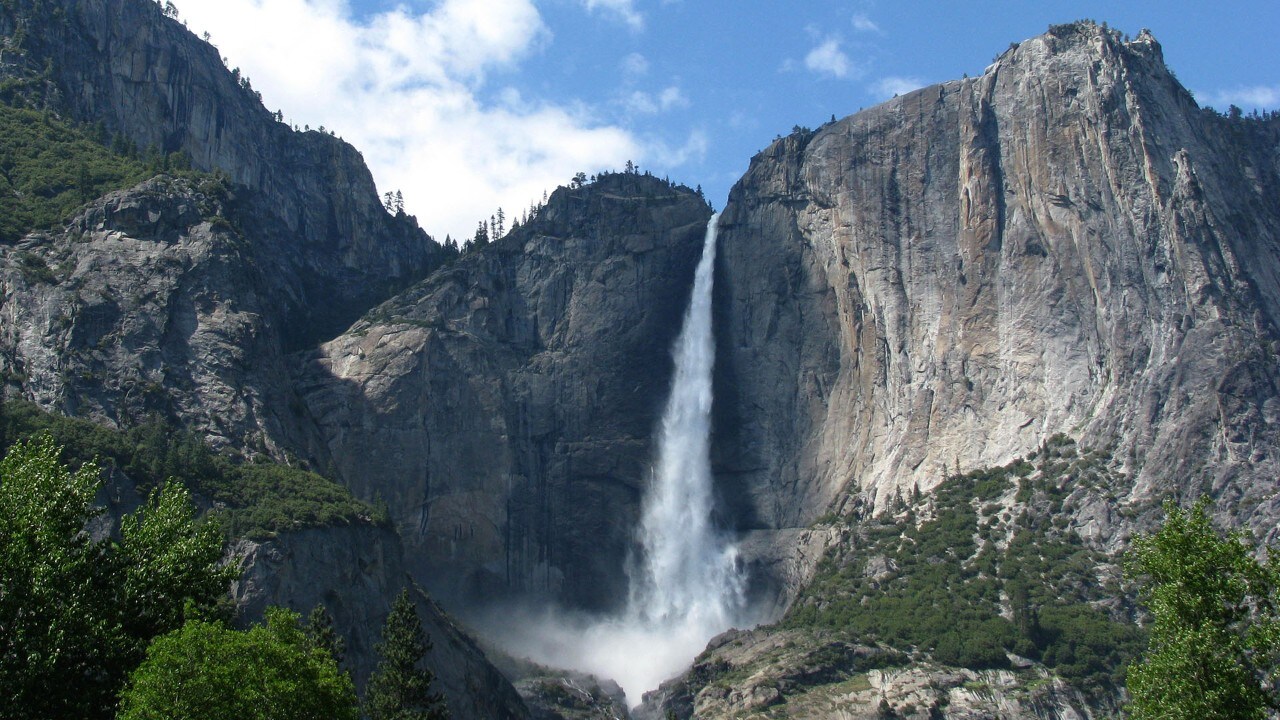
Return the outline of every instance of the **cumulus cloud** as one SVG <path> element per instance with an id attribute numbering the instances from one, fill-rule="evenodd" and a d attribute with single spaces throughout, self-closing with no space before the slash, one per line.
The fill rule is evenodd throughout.
<path id="1" fill-rule="evenodd" d="M 872 84 L 870 91 L 874 94 L 885 99 L 904 94 L 923 87 L 925 83 L 919 78 L 907 76 L 888 76 Z"/>
<path id="2" fill-rule="evenodd" d="M 641 30 L 644 26 L 644 17 L 635 9 L 634 0 L 582 0 L 586 8 L 590 11 L 599 10 L 622 21 L 635 30 Z"/>
<path id="3" fill-rule="evenodd" d="M 1270 110 L 1280 108 L 1280 85 L 1267 86 L 1263 85 L 1245 86 L 1205 93 L 1200 92 L 1196 93 L 1197 100 L 1203 106 L 1213 107 L 1224 112 L 1229 106 L 1234 105 L 1247 110 L 1255 109 L 1264 110 Z"/>
<path id="4" fill-rule="evenodd" d="M 838 39 L 832 38 L 826 40 L 811 50 L 805 57 L 805 66 L 810 70 L 825 75 L 842 79 L 857 74 L 857 68 L 846 54 L 842 50 Z"/>
<path id="5" fill-rule="evenodd" d="M 862 32 L 871 32 L 876 33 L 880 32 L 880 27 L 865 14 L 859 13 L 852 16 L 852 23 L 855 30 Z"/>
<path id="6" fill-rule="evenodd" d="M 541 49 L 551 36 L 532 0 L 444 0 L 419 13 L 404 6 L 357 21 L 346 0 L 183 0 L 183 15 L 195 32 L 208 31 L 229 63 L 248 75 L 270 109 L 282 108 L 289 122 L 331 128 L 363 152 L 381 191 L 402 189 L 408 211 L 418 216 L 424 228 L 436 236 L 467 234 L 500 204 L 512 216 L 581 169 L 620 166 L 626 159 L 646 156 L 639 140 L 625 129 L 600 123 L 588 108 L 525 99 L 516 90 L 490 87 L 486 78 Z"/>

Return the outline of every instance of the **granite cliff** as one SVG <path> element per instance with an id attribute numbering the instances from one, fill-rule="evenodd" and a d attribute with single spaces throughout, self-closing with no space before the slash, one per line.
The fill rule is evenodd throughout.
<path id="1" fill-rule="evenodd" d="M 289 348 L 305 347 L 342 329 L 368 308 L 440 265 L 440 251 L 408 216 L 387 214 L 358 151 L 339 139 L 321 131 L 295 132 L 266 109 L 248 81 L 228 71 L 216 49 L 164 14 L 159 4 L 137 0 L 94 0 L 90 2 L 16 0 L 0 5 L 0 37 L 5 39 L 1 66 L 6 100 L 44 109 L 93 126 L 120 142 L 155 155 L 184 154 L 196 169 L 224 173 L 233 185 L 250 191 L 241 194 L 237 220 L 252 233 L 256 260 L 273 280 L 266 290 L 280 330 Z"/>
<path id="2" fill-rule="evenodd" d="M 413 558 L 415 575 L 446 602 L 506 596 L 557 600 L 574 607 L 606 609 L 626 599 L 624 568 L 651 455 L 651 442 L 672 371 L 669 349 L 687 299 L 710 208 L 693 191 L 638 174 L 607 174 L 584 188 L 559 188 L 533 221 L 392 299 L 307 357 L 298 387 L 324 444 L 315 451 L 361 498 L 386 500 Z"/>
<path id="3" fill-rule="evenodd" d="M 35 231 L 0 249 L 0 284 L 5 320 L 0 326 L 0 363 L 7 396 L 25 398 L 57 413 L 88 418 L 117 429 L 157 421 L 197 431 L 210 445 L 240 459 L 267 458 L 293 463 L 313 432 L 295 392 L 290 352 L 329 337 L 372 306 L 442 265 L 448 257 L 409 217 L 384 211 L 358 151 L 321 132 L 297 133 L 275 120 L 249 88 L 224 67 L 217 53 L 148 1 L 52 2 L 17 0 L 0 4 L 0 95 L 11 105 L 41 109 L 51 119 L 89 129 L 117 148 L 141 148 L 145 157 L 166 157 L 197 172 L 162 175 L 91 201 L 59 227 Z M 350 643 L 349 663 L 360 681 L 373 669 L 375 640 L 394 595 L 408 582 L 399 537 L 387 528 L 361 523 L 287 532 L 236 546 L 245 574 L 233 592 L 247 622 L 272 603 L 306 611 L 319 601 L 327 604 Z M 478 648 L 425 594 L 418 605 L 437 647 L 431 657 L 454 717 L 525 717 L 528 709 Z M 113 518 L 128 507 L 105 498 Z"/>
<path id="4" fill-rule="evenodd" d="M 1164 64 L 1160 45 L 1145 31 L 1132 40 L 1090 23 L 1073 23 L 1013 46 L 979 76 L 922 89 L 811 132 L 792 134 L 757 155 L 723 212 L 718 282 L 717 471 L 734 517 L 744 532 L 804 526 L 829 508 L 851 513 L 932 488 L 949 472 L 1002 464 L 1028 453 L 1059 432 L 1125 459 L 1116 501 L 1084 508 L 1070 520 L 1094 543 L 1115 550 L 1131 528 L 1116 512 L 1123 505 L 1151 509 L 1161 498 L 1210 492 L 1224 515 L 1270 541 L 1277 533 L 1277 376 L 1275 363 L 1280 227 L 1276 123 L 1223 117 L 1200 109 Z"/>

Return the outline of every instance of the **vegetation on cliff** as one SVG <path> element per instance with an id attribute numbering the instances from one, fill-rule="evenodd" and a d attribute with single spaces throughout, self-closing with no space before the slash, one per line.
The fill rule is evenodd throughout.
<path id="1" fill-rule="evenodd" d="M 64 447 L 67 459 L 75 466 L 97 461 L 109 471 L 121 471 L 144 491 L 161 485 L 170 478 L 176 478 L 198 496 L 211 502 L 225 531 L 231 536 L 262 540 L 283 531 L 367 522 L 386 524 L 386 508 L 374 508 L 354 498 L 346 488 L 315 473 L 270 462 L 237 462 L 211 451 L 196 433 L 173 427 L 158 419 L 126 430 L 113 430 L 85 420 L 52 415 L 27 402 L 10 401 L 0 404 L 0 451 L 22 438 L 45 434 Z"/>
<path id="2" fill-rule="evenodd" d="M 160 172 L 188 172 L 190 161 L 181 154 L 165 156 L 152 152 L 140 155 L 136 147 L 121 138 L 109 139 L 101 126 L 85 127 L 72 124 L 51 113 L 0 104 L 0 241 L 13 242 L 29 231 L 48 229 L 66 221 L 79 207 L 111 191 L 130 187 Z"/>
<path id="3" fill-rule="evenodd" d="M 1085 544 L 1075 529 L 1066 525 L 1063 502 L 1078 487 L 1114 487 L 1106 454 L 1082 449 L 1059 435 L 1030 457 L 1005 466 L 948 477 L 926 504 L 918 497 L 901 500 L 895 514 L 863 522 L 856 528 L 857 541 L 834 548 L 784 620 L 783 626 L 838 629 L 861 641 L 928 651 L 937 662 L 963 668 L 1010 668 L 1009 652 L 1042 663 L 1060 676 L 1082 684 L 1122 685 L 1126 663 L 1142 648 L 1143 633 L 1114 607 L 1113 599 L 1121 596 L 1117 568 L 1109 558 Z"/>

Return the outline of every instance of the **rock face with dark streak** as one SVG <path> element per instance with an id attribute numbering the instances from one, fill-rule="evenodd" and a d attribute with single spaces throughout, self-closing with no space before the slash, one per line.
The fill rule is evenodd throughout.
<path id="1" fill-rule="evenodd" d="M 1276 320 L 1280 311 L 1280 129 L 1274 121 L 1224 118 L 1200 109 L 1164 65 L 1159 44 L 1145 31 L 1132 41 L 1087 22 L 1061 26 L 1008 50 L 979 77 L 928 87 L 827 126 L 780 140 L 756 157 L 723 212 L 717 280 L 716 473 L 743 531 L 803 526 L 829 508 L 888 501 L 935 485 L 947 471 L 1008 463 L 1059 431 L 1126 458 L 1127 486 L 1113 489 L 1120 502 L 1140 508 L 1169 495 L 1211 492 L 1221 512 L 1273 540 L 1280 517 Z M 1111 549 L 1125 538 L 1119 519 L 1109 512 L 1089 518 L 1092 536 Z"/>
<path id="2" fill-rule="evenodd" d="M 444 603 L 511 595 L 556 598 L 576 607 L 604 608 L 626 600 L 624 566 L 651 456 L 651 440 L 672 373 L 669 346 L 678 330 L 711 209 L 692 192 L 640 174 L 611 174 L 581 189 L 558 189 L 536 220 L 387 302 L 311 356 L 299 388 L 324 444 L 312 454 L 328 458 L 333 470 L 362 498 L 385 500 L 406 543 L 410 567 Z"/>

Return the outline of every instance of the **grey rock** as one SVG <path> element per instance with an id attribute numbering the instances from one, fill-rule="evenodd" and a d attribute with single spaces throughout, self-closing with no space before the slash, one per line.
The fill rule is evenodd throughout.
<path id="1" fill-rule="evenodd" d="M 242 235 L 215 219 L 223 201 L 207 183 L 161 177 L 93 202 L 61 233 L 30 236 L 15 246 L 0 248 L 0 305 L 6 316 L 0 327 L 0 367 L 11 393 L 20 394 L 48 409 L 89 417 L 123 428 L 157 414 L 201 431 L 215 447 L 283 456 L 278 439 L 303 432 L 290 410 L 291 384 L 279 327 L 252 252 Z M 23 265 L 33 256 L 52 269 L 55 282 L 32 276 Z"/>
<path id="2" fill-rule="evenodd" d="M 334 472 L 362 498 L 385 500 L 406 544 L 412 571 L 446 606 L 463 608 L 505 597 L 546 597 L 577 607 L 605 609 L 626 598 L 624 567 L 652 453 L 651 442 L 671 373 L 669 346 L 678 330 L 710 209 L 693 192 L 641 175 L 613 174 L 581 189 L 558 189 L 536 220 L 397 296 L 306 358 L 299 387 L 322 440 L 309 454 L 328 458 Z"/>
<path id="3" fill-rule="evenodd" d="M 1145 32 L 1132 41 L 1090 23 L 1076 23 L 1016 45 L 978 77 L 927 87 L 827 126 L 781 139 L 756 157 L 724 209 L 718 265 L 716 471 L 741 529 L 803 527 L 824 511 L 883 510 L 894 498 L 933 487 L 950 471 L 1006 464 L 1060 431 L 1125 459 L 1130 485 L 1113 489 L 1117 503 L 1152 509 L 1160 499 L 1212 492 L 1222 515 L 1270 540 L 1277 534 L 1277 432 L 1276 312 L 1280 297 L 1280 215 L 1275 123 L 1230 120 L 1200 110 L 1164 65 L 1160 46 Z M 1106 507 L 1083 509 L 1079 522 L 1099 545 L 1115 549 L 1128 532 Z"/>
<path id="4" fill-rule="evenodd" d="M 196 169 L 224 172 L 243 193 L 240 202 L 257 261 L 273 280 L 270 308 L 279 315 L 280 332 L 292 349 L 335 335 L 370 306 L 421 277 L 439 264 L 439 247 L 420 230 L 413 218 L 384 211 L 370 174 L 357 150 L 339 139 L 317 131 L 297 132 L 275 119 L 252 90 L 243 86 L 224 66 L 216 48 L 202 41 L 150 0 L 17 1 L 0 6 L 0 35 L 6 48 L 0 76 L 30 82 L 39 92 L 27 99 L 86 124 L 101 123 L 106 132 L 161 154 L 186 152 Z"/>

